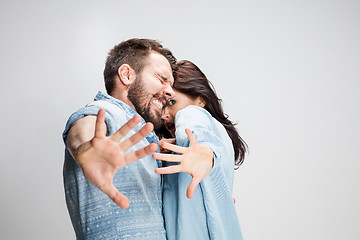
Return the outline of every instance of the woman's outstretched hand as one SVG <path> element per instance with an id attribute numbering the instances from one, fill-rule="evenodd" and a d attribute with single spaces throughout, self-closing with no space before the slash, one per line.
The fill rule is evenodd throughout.
<path id="1" fill-rule="evenodd" d="M 84 143 L 79 146 L 75 154 L 76 161 L 82 170 L 87 180 L 107 195 L 118 205 L 122 208 L 129 208 L 129 200 L 122 194 L 118 190 L 113 184 L 113 179 L 116 172 L 121 168 L 128 164 L 146 156 L 156 151 L 157 145 L 153 143 L 141 149 L 131 152 L 125 154 L 124 152 L 149 134 L 153 130 L 153 126 L 151 123 L 147 123 L 144 127 L 129 138 L 119 143 L 120 140 L 134 127 L 141 121 L 139 116 L 136 116 L 130 120 L 111 136 L 106 137 L 106 126 L 104 122 L 105 116 L 105 110 L 100 109 L 96 118 L 95 135 L 91 140 Z"/>
<path id="2" fill-rule="evenodd" d="M 213 165 L 213 160 L 214 154 L 212 150 L 208 147 L 204 145 L 197 143 L 196 138 L 189 129 L 185 130 L 190 142 L 190 147 L 183 147 L 179 146 L 166 142 L 162 142 L 161 145 L 162 148 L 167 149 L 173 152 L 179 153 L 182 155 L 173 154 L 153 153 L 153 158 L 158 159 L 163 161 L 174 162 L 178 162 L 181 164 L 156 169 L 155 172 L 159 174 L 169 174 L 181 172 L 185 172 L 188 173 L 192 176 L 192 180 L 187 190 L 187 197 L 190 198 L 192 197 L 198 184 L 210 173 Z"/>
<path id="3" fill-rule="evenodd" d="M 166 149 L 162 147 L 163 143 L 166 142 L 171 144 L 175 144 L 176 142 L 176 138 L 163 138 L 159 140 L 160 153 L 171 153 L 171 150 Z"/>

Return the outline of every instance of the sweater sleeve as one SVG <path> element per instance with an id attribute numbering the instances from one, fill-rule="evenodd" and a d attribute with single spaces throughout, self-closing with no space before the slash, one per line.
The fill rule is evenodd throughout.
<path id="1" fill-rule="evenodd" d="M 213 151 L 215 156 L 214 160 L 220 157 L 221 155 L 221 141 L 213 130 L 214 128 L 211 115 L 207 111 L 202 108 L 195 106 L 191 105 L 179 111 L 178 112 L 175 117 L 176 139 L 177 145 L 187 147 L 190 145 L 188 137 L 185 131 L 186 128 L 190 129 L 195 137 L 197 142 L 207 146 Z M 214 161 L 214 167 L 218 164 Z"/>
<path id="2" fill-rule="evenodd" d="M 193 133 L 198 143 L 205 145 L 214 151 L 214 167 L 209 175 L 201 181 L 200 188 L 202 192 L 206 214 L 206 219 L 209 232 L 211 239 L 235 239 L 240 240 L 242 239 L 242 235 L 232 195 L 232 181 L 230 184 L 227 179 L 226 172 L 235 171 L 232 169 L 223 169 L 228 165 L 224 164 L 225 159 L 223 159 L 222 150 L 225 144 L 219 136 L 212 116 L 204 109 L 194 106 L 190 106 L 181 110 L 177 113 L 175 121 L 176 127 L 176 140 L 178 145 L 188 147 L 189 145 L 189 141 L 184 128 L 189 128 Z M 234 161 L 233 157 L 230 161 Z"/>

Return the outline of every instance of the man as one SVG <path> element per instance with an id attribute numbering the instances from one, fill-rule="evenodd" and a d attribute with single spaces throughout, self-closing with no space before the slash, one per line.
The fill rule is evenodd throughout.
<path id="1" fill-rule="evenodd" d="M 161 124 L 161 111 L 167 100 L 175 95 L 172 89 L 173 80 L 172 67 L 177 61 L 171 52 L 156 41 L 147 39 L 130 39 L 119 44 L 111 50 L 107 59 L 104 74 L 106 90 L 108 94 L 99 92 L 93 101 L 72 115 L 68 121 L 63 136 L 66 146 L 64 169 L 64 182 L 67 205 L 75 232 L 78 239 L 166 239 L 162 211 L 162 186 L 161 177 L 154 172 L 161 165 L 149 155 L 157 149 L 157 138 L 152 129 L 152 122 L 157 129 Z"/>

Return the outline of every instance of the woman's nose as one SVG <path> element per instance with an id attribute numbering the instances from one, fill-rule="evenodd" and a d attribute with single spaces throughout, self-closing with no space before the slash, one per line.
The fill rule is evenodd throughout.
<path id="1" fill-rule="evenodd" d="M 167 107 L 165 107 L 162 113 L 161 119 L 162 118 L 164 120 L 168 119 L 169 118 L 169 114 L 166 108 Z"/>

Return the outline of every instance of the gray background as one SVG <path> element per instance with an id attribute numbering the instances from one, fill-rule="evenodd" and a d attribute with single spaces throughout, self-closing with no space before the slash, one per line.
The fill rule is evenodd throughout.
<path id="1" fill-rule="evenodd" d="M 144 37 L 158 39 L 180 59 L 191 59 L 202 69 L 213 83 L 231 119 L 237 122 L 239 131 L 250 147 L 250 153 L 241 168 L 235 172 L 234 195 L 237 200 L 236 205 L 245 240 L 360 239 L 359 149 L 360 95 L 360 5 L 359 1 L 343 0 L 267 1 L 263 0 L 245 1 L 93 1 L 14 1 L 0 2 L 1 154 L 0 179 L 0 239 L 75 239 L 65 204 L 62 180 L 63 148 L 61 133 L 70 114 L 91 100 L 98 90 L 103 90 L 102 70 L 108 50 L 121 41 L 133 37 Z"/>

